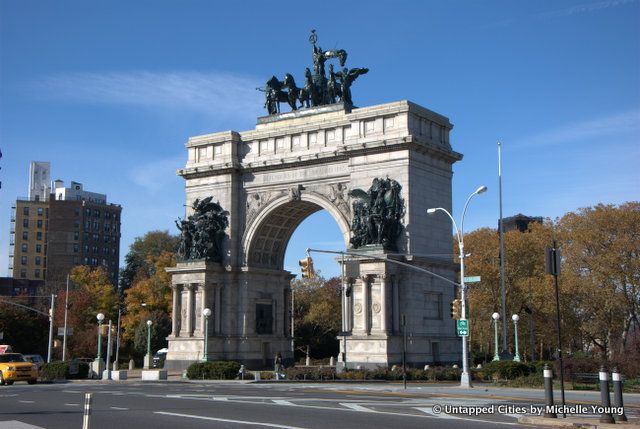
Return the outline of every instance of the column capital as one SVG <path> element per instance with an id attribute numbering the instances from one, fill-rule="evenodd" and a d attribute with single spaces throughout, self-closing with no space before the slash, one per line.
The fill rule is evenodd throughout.
<path id="1" fill-rule="evenodd" d="M 377 278 L 381 280 L 382 281 L 389 281 L 391 278 L 391 274 L 387 273 L 379 273 L 381 274 L 377 274 Z"/>

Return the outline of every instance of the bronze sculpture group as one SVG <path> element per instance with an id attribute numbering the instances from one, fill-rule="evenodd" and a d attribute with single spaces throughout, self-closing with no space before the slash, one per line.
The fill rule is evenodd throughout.
<path id="1" fill-rule="evenodd" d="M 347 52 L 341 49 L 324 51 L 321 47 L 316 45 L 317 37 L 313 29 L 309 39 L 313 47 L 312 52 L 313 74 L 309 68 L 305 68 L 305 78 L 303 87 L 297 87 L 294 77 L 288 72 L 282 82 L 273 75 L 266 83 L 265 88 L 257 88 L 265 93 L 265 107 L 270 115 L 280 113 L 280 102 L 287 103 L 293 111 L 301 107 L 314 107 L 332 104 L 338 101 L 349 107 L 353 107 L 353 102 L 350 89 L 352 84 L 359 76 L 368 72 L 368 68 L 355 68 L 349 69 L 345 67 Z M 338 59 L 342 70 L 334 72 L 333 65 L 329 64 L 329 75 L 325 74 L 325 61 L 334 58 Z"/>
<path id="2" fill-rule="evenodd" d="M 353 205 L 353 218 L 351 226 L 352 236 L 350 242 L 354 249 L 369 245 L 380 245 L 386 250 L 396 250 L 396 242 L 402 230 L 402 219 L 405 213 L 403 200 L 400 195 L 402 187 L 397 181 L 388 178 L 384 179 L 375 178 L 367 192 L 361 189 L 354 189 L 349 192 L 350 196 L 356 200 Z"/>
<path id="3" fill-rule="evenodd" d="M 178 219 L 176 225 L 180 231 L 180 240 L 177 253 L 180 260 L 198 260 L 203 259 L 216 262 L 222 261 L 222 242 L 225 236 L 225 229 L 229 226 L 228 217 L 228 212 L 223 210 L 219 204 L 212 201 L 213 197 L 208 197 L 204 199 L 196 199 L 192 205 L 193 213 L 185 220 Z"/>

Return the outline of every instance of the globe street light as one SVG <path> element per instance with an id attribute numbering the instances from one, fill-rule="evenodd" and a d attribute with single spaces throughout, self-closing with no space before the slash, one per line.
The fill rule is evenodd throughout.
<path id="1" fill-rule="evenodd" d="M 148 331 L 147 351 L 147 355 L 145 358 L 146 362 L 145 363 L 146 369 L 150 369 L 151 365 L 151 330 L 152 322 L 151 320 L 147 320 L 146 325 L 147 323 Z"/>
<path id="2" fill-rule="evenodd" d="M 494 322 L 495 342 L 495 351 L 493 359 L 493 361 L 499 361 L 500 359 L 498 349 L 498 321 L 500 318 L 500 314 L 496 312 L 492 313 L 492 318 Z"/>
<path id="3" fill-rule="evenodd" d="M 205 325 L 204 342 L 204 346 L 203 361 L 208 361 L 208 324 L 209 316 L 210 316 L 212 312 L 209 308 L 205 308 L 202 314 L 204 315 L 205 319 Z"/>
<path id="4" fill-rule="evenodd" d="M 445 208 L 431 208 L 427 210 L 427 214 L 432 214 L 437 211 L 441 211 L 448 215 L 451 220 L 455 230 L 459 247 L 460 269 L 461 303 L 461 320 L 467 320 L 466 307 L 466 287 L 464 279 L 464 260 L 465 256 L 464 249 L 464 221 L 466 212 L 470 201 L 475 195 L 483 193 L 487 190 L 487 186 L 481 186 L 468 197 L 465 203 L 461 219 L 461 227 L 458 229 L 455 221 L 451 214 Z M 463 371 L 461 377 L 461 387 L 472 387 L 471 382 L 468 365 L 467 336 L 462 336 L 462 355 Z"/>
<path id="5" fill-rule="evenodd" d="M 518 350 L 518 331 L 517 326 L 519 319 L 519 318 L 518 314 L 512 314 L 512 319 L 514 323 L 515 344 L 515 355 L 513 359 L 513 361 L 520 362 L 520 356 Z"/>
<path id="6" fill-rule="evenodd" d="M 98 313 L 96 317 L 96 318 L 98 322 L 98 341 L 97 358 L 98 362 L 101 358 L 101 326 L 105 316 L 104 315 L 103 313 Z"/>

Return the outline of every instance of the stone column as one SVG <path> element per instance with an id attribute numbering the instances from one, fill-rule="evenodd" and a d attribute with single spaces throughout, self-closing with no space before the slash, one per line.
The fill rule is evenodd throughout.
<path id="1" fill-rule="evenodd" d="M 194 290 L 195 284 L 187 284 L 187 308 L 186 329 L 186 333 L 188 337 L 193 336 L 193 332 L 194 328 L 193 324 L 194 318 Z"/>
<path id="2" fill-rule="evenodd" d="M 400 321 L 399 298 L 399 286 L 398 281 L 395 275 L 391 280 L 393 292 L 393 308 L 392 312 L 393 322 L 393 333 L 396 334 L 400 332 Z"/>
<path id="3" fill-rule="evenodd" d="M 389 274 L 379 274 L 380 284 L 380 329 L 382 333 L 387 334 L 388 332 L 388 322 L 387 303 L 388 295 L 387 290 L 387 286 L 389 278 Z"/>
<path id="4" fill-rule="evenodd" d="M 180 299 L 181 301 L 180 293 L 180 289 L 181 285 L 175 284 L 171 284 L 172 294 L 172 331 L 170 335 L 173 337 L 177 337 L 179 334 L 179 325 L 178 321 L 181 316 L 180 307 Z"/>
<path id="5" fill-rule="evenodd" d="M 370 334 L 370 325 L 369 321 L 370 317 L 370 312 L 371 310 L 369 305 L 370 299 L 369 279 L 369 275 L 365 275 L 361 277 L 363 287 L 362 294 L 362 304 L 363 326 L 363 330 L 366 335 Z"/>
<path id="6" fill-rule="evenodd" d="M 214 299 L 213 310 L 215 323 L 214 324 L 214 332 L 219 335 L 221 332 L 221 291 L 222 285 L 215 285 L 214 294 Z"/>
<path id="7" fill-rule="evenodd" d="M 351 332 L 352 331 L 353 331 L 354 318 L 353 311 L 353 296 L 354 280 L 350 278 L 349 281 L 349 287 L 351 288 L 351 292 L 350 296 L 347 297 L 347 331 Z"/>
<path id="8" fill-rule="evenodd" d="M 204 338 L 205 326 L 205 318 L 202 313 L 204 309 L 208 307 L 207 298 L 206 288 L 206 284 L 203 283 L 198 286 L 201 295 L 200 300 L 201 304 L 199 309 L 195 310 L 200 313 L 200 325 L 198 329 Z"/>
<path id="9" fill-rule="evenodd" d="M 348 280 L 343 274 L 342 291 L 341 297 L 342 307 L 342 331 L 345 332 L 348 330 L 348 320 L 347 322 L 348 314 L 348 299 L 346 294 L 348 286 Z M 342 267 L 343 271 L 344 273 L 344 267 Z"/>

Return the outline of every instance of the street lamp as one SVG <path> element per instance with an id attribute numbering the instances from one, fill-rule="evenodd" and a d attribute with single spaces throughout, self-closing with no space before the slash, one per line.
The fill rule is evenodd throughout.
<path id="1" fill-rule="evenodd" d="M 203 361 L 208 361 L 208 324 L 209 316 L 210 316 L 212 312 L 209 308 L 205 308 L 202 313 L 205 318 L 205 325 L 204 342 L 204 346 Z"/>
<path id="2" fill-rule="evenodd" d="M 450 212 L 443 208 L 431 208 L 427 210 L 427 214 L 432 214 L 438 211 L 444 212 L 451 220 L 455 230 L 459 247 L 460 269 L 461 302 L 461 320 L 467 320 L 466 307 L 466 287 L 464 279 L 464 260 L 465 256 L 464 249 L 464 219 L 470 201 L 475 195 L 483 193 L 487 190 L 487 186 L 481 186 L 468 197 L 465 203 L 461 219 L 461 226 L 459 230 L 456 223 Z M 469 371 L 468 364 L 467 337 L 462 335 L 462 355 L 463 371 L 461 377 L 461 387 L 472 387 Z"/>
<path id="3" fill-rule="evenodd" d="M 96 318 L 98 322 L 98 341 L 97 358 L 98 362 L 101 358 L 101 326 L 105 316 L 104 315 L 103 313 L 98 313 L 96 317 Z"/>
<path id="4" fill-rule="evenodd" d="M 152 322 L 151 320 L 147 320 L 146 325 L 147 323 L 148 331 L 147 351 L 147 355 L 145 359 L 146 361 L 145 363 L 146 369 L 150 369 L 151 365 L 151 330 Z"/>
<path id="5" fill-rule="evenodd" d="M 495 351 L 493 359 L 493 361 L 499 361 L 500 359 L 498 349 L 498 321 L 500 318 L 500 314 L 496 312 L 492 313 L 492 318 L 494 322 L 495 342 Z"/>
<path id="6" fill-rule="evenodd" d="M 515 346 L 515 355 L 513 359 L 513 361 L 520 362 L 520 356 L 518 350 L 518 331 L 517 326 L 519 319 L 519 318 L 518 314 L 512 314 L 512 319 L 514 323 Z"/>

